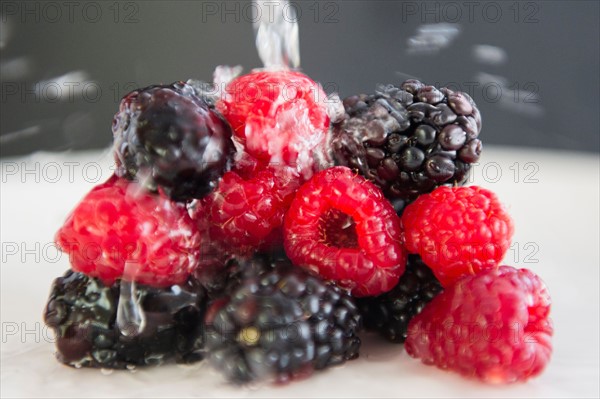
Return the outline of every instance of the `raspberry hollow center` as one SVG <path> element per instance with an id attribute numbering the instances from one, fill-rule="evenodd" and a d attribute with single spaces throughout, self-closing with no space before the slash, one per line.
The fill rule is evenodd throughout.
<path id="1" fill-rule="evenodd" d="M 335 209 L 331 209 L 323 214 L 319 221 L 319 233 L 321 242 L 328 246 L 340 248 L 358 248 L 358 238 L 356 230 L 356 224 L 354 220 L 350 215 L 346 214 L 339 210 Z"/>

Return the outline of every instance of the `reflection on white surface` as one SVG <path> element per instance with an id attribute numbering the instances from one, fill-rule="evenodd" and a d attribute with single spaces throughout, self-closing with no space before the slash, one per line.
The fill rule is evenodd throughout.
<path id="1" fill-rule="evenodd" d="M 515 221 L 516 229 L 512 247 L 503 263 L 532 269 L 546 281 L 553 299 L 552 319 L 555 327 L 554 356 L 543 375 L 526 383 L 503 387 L 487 386 L 422 364 L 406 355 L 401 346 L 386 344 L 371 336 L 367 337 L 358 360 L 283 387 L 264 386 L 241 388 L 226 384 L 221 376 L 202 363 L 185 367 L 173 365 L 130 371 L 118 371 L 106 376 L 98 370 L 75 370 L 59 364 L 53 357 L 52 337 L 40 319 L 51 282 L 68 267 L 68 257 L 58 255 L 50 245 L 55 232 L 78 200 L 92 187 L 110 176 L 112 160 L 110 153 L 91 152 L 63 154 L 39 154 L 17 159 L 3 159 L 0 163 L 2 174 L 0 210 L 2 246 L 1 289 L 2 344 L 1 349 L 1 397 L 108 397 L 341 397 L 598 397 L 599 358 L 599 234 L 599 155 L 537 151 L 487 146 L 474 172 L 473 183 L 492 189 L 508 207 Z M 52 163 L 58 165 L 62 173 L 58 179 L 45 179 L 43 169 Z M 86 165 L 96 165 L 101 169 L 99 178 L 92 174 L 83 172 Z M 22 171 L 33 170 L 37 163 L 39 172 L 37 176 Z M 530 256 L 531 242 L 538 251 Z"/>

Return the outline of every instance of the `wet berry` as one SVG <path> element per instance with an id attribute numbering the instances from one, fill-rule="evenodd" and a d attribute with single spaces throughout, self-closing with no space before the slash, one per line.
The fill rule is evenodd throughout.
<path id="1" fill-rule="evenodd" d="M 117 175 L 142 182 L 151 191 L 162 190 L 171 198 L 178 201 L 186 201 L 204 196 L 215 188 L 220 177 L 230 168 L 235 152 L 231 130 L 226 121 L 202 99 L 196 93 L 193 87 L 183 82 L 177 82 L 170 85 L 151 86 L 133 91 L 124 97 L 113 121 L 114 147 L 117 164 Z"/>
<path id="2" fill-rule="evenodd" d="M 526 380 L 541 373 L 551 357 L 553 328 L 549 316 L 551 299 L 545 286 L 539 277 L 529 270 L 502 266 L 497 269 L 484 271 L 478 274 L 465 277 L 436 297 L 410 323 L 405 347 L 409 355 L 420 359 L 426 364 L 431 364 L 491 383 L 508 383 Z"/>
<path id="3" fill-rule="evenodd" d="M 329 120 L 326 104 L 326 95 L 321 87 L 305 75 L 295 71 L 282 70 L 280 71 L 255 71 L 235 79 L 226 87 L 226 94 L 216 104 L 217 108 L 231 124 L 236 138 L 242 143 L 244 150 L 264 164 L 290 167 L 303 179 L 309 178 L 313 173 L 322 169 L 330 164 L 329 147 L 330 136 L 329 131 Z"/>
<path id="4" fill-rule="evenodd" d="M 195 224 L 190 218 L 184 205 L 170 200 L 160 195 L 147 192 L 143 187 L 133 182 L 113 176 L 106 182 L 97 186 L 82 199 L 56 234 L 56 241 L 61 250 L 69 255 L 72 268 L 87 275 L 100 278 L 103 282 L 109 285 L 117 279 L 122 278 L 154 286 L 167 286 L 184 282 L 198 265 L 200 250 L 200 235 Z"/>
<path id="5" fill-rule="evenodd" d="M 44 314 L 45 323 L 56 333 L 57 359 L 72 367 L 119 368 L 160 364 L 170 359 L 186 362 L 202 359 L 204 340 L 202 323 L 205 306 L 205 296 L 203 288 L 192 279 L 171 287 L 157 288 L 138 284 L 135 289 L 136 300 L 139 304 L 138 312 L 143 313 L 144 322 L 137 334 L 131 334 L 127 324 L 122 331 L 118 326 L 117 321 L 121 287 L 119 283 L 108 287 L 99 280 L 77 272 L 69 271 L 54 281 Z"/>
<path id="6" fill-rule="evenodd" d="M 402 217 L 402 222 L 406 248 L 410 253 L 419 254 L 442 284 L 447 287 L 463 276 L 476 273 L 482 270 L 496 268 L 510 246 L 514 230 L 513 221 L 494 193 L 481 187 L 474 186 L 470 187 L 439 187 L 431 193 L 422 195 L 414 202 L 407 206 Z"/>
<path id="7" fill-rule="evenodd" d="M 334 124 L 334 134 L 332 143 L 336 164 L 351 167 L 381 188 L 388 199 L 398 204 L 411 202 L 420 194 L 430 192 L 438 186 L 446 184 L 461 184 L 465 182 L 472 163 L 479 159 L 482 147 L 478 136 L 481 129 L 481 118 L 475 104 L 467 94 L 425 85 L 418 81 L 410 80 L 403 83 L 400 88 L 390 85 L 381 87 L 375 94 L 352 96 L 343 101 L 346 112 L 344 120 Z"/>
<path id="8" fill-rule="evenodd" d="M 333 167 L 317 174 L 299 189 L 285 217 L 284 234 L 284 243 L 286 252 L 294 264 L 317 273 L 323 278 L 333 280 L 357 296 L 377 295 L 390 290 L 395 286 L 405 267 L 406 256 L 401 244 L 400 221 L 393 208 L 383 196 L 379 189 L 361 176 L 358 176 L 347 167 Z"/>
<path id="9" fill-rule="evenodd" d="M 408 325 L 411 319 L 422 311 L 425 306 L 442 291 L 441 285 L 430 270 L 417 255 L 409 255 L 406 268 L 398 283 L 391 291 L 376 297 L 359 298 L 358 303 L 366 328 L 378 332 L 390 342 L 401 343 L 406 340 Z"/>
<path id="10" fill-rule="evenodd" d="M 207 313 L 207 347 L 211 363 L 231 381 L 243 383 L 259 379 L 269 379 L 281 382 L 287 381 L 299 375 L 304 375 L 316 370 L 343 363 L 358 356 L 360 340 L 356 334 L 361 326 L 360 315 L 351 298 L 336 287 L 327 284 L 285 261 L 272 262 L 268 257 L 258 256 L 240 266 L 226 285 L 223 297 L 215 300 Z"/>

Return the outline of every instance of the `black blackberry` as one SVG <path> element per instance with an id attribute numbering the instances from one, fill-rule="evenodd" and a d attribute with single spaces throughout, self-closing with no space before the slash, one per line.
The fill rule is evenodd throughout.
<path id="1" fill-rule="evenodd" d="M 467 94 L 444 88 L 439 90 L 432 86 L 427 86 L 416 80 L 407 80 L 398 88 L 391 85 L 383 86 L 373 95 L 359 95 L 346 98 L 343 102 L 346 114 L 343 120 L 334 124 L 333 152 L 336 163 L 353 168 L 382 188 L 386 196 L 398 206 L 398 210 L 421 194 L 432 191 L 436 187 L 443 184 L 460 184 L 465 182 L 471 164 L 479 159 L 482 147 L 481 141 L 477 138 L 481 129 L 481 120 L 479 112 L 472 99 Z"/>
<path id="2" fill-rule="evenodd" d="M 202 320 L 204 315 L 205 299 L 204 290 L 198 283 L 191 279 L 184 284 L 165 288 L 157 288 L 141 285 L 136 286 L 135 294 L 144 318 L 144 323 L 138 334 L 133 334 L 132 325 L 120 330 L 117 324 L 117 315 L 121 290 L 119 282 L 107 287 L 99 280 L 74 271 L 69 271 L 54 281 L 44 315 L 45 322 L 56 333 L 57 358 L 61 362 L 74 367 L 114 368 L 121 369 L 131 366 L 157 364 L 174 357 L 177 361 L 190 362 L 202 359 L 204 341 Z"/>
<path id="3" fill-rule="evenodd" d="M 289 267 L 290 263 L 284 252 L 273 252 L 267 253 L 257 252 L 251 259 L 244 259 L 233 256 L 227 260 L 220 270 L 203 269 L 199 268 L 195 271 L 195 278 L 201 282 L 207 293 L 208 297 L 212 300 L 231 295 L 245 280 L 259 277 L 275 269 Z"/>
<path id="4" fill-rule="evenodd" d="M 366 329 L 376 331 L 392 342 L 401 343 L 406 340 L 408 324 L 412 318 L 416 315 L 436 296 L 442 291 L 442 286 L 418 255 L 409 255 L 406 270 L 395 287 L 390 291 L 377 297 L 360 298 L 357 301 Z"/>
<path id="5" fill-rule="evenodd" d="M 272 262 L 268 257 L 258 256 L 233 274 L 224 290 L 230 294 L 214 301 L 207 314 L 207 334 L 206 345 L 212 364 L 223 372 L 229 380 L 239 383 L 244 383 L 257 379 L 272 378 L 280 382 L 288 380 L 295 375 L 341 363 L 357 357 L 360 343 L 357 333 L 361 326 L 361 318 L 352 298 L 336 287 L 327 284 L 286 261 Z"/>
<path id="6" fill-rule="evenodd" d="M 186 83 L 177 82 L 170 85 L 152 86 L 131 92 L 122 99 L 119 109 L 113 120 L 114 147 L 117 166 L 116 175 L 142 181 L 152 192 L 161 189 L 173 200 L 184 201 L 203 197 L 214 189 L 220 178 L 230 168 L 235 150 L 231 129 L 227 122 L 202 99 L 196 93 L 195 89 Z"/>

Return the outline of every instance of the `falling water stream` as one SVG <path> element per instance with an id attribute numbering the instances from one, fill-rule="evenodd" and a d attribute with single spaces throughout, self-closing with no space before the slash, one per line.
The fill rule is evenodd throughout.
<path id="1" fill-rule="evenodd" d="M 120 283 L 120 294 L 117 309 L 116 324 L 122 335 L 129 337 L 137 336 L 144 331 L 146 324 L 146 316 L 141 303 L 141 299 L 138 293 L 136 282 L 128 276 L 134 276 L 136 265 L 131 262 L 126 262 L 123 278 Z"/>
<path id="2" fill-rule="evenodd" d="M 300 54 L 298 21 L 295 8 L 286 0 L 281 0 L 276 2 L 261 0 L 254 0 L 254 12 L 260 14 L 254 18 L 255 42 L 257 50 L 265 68 L 269 69 L 290 68 L 298 68 L 300 65 Z"/>

